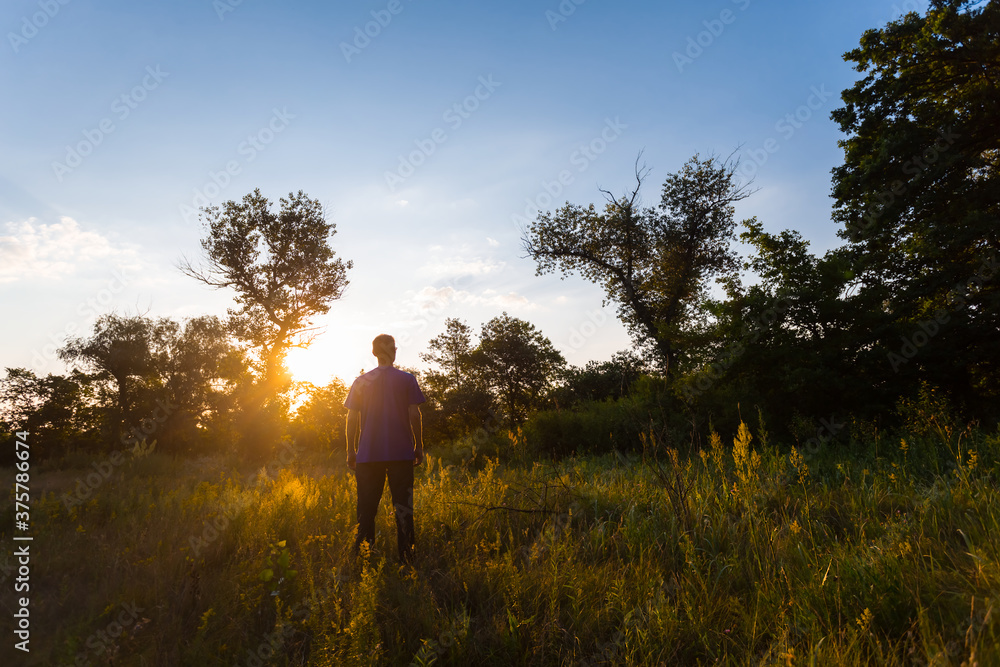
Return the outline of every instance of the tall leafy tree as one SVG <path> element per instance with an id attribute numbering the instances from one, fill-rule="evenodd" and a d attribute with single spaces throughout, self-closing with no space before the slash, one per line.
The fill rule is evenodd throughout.
<path id="1" fill-rule="evenodd" d="M 428 342 L 428 351 L 420 354 L 421 360 L 432 365 L 432 369 L 424 374 L 423 381 L 428 396 L 440 411 L 437 421 L 442 424 L 441 430 L 443 436 L 454 438 L 487 419 L 491 408 L 492 398 L 486 387 L 481 368 L 476 365 L 477 358 L 474 354 L 473 335 L 472 327 L 457 318 L 448 318 L 445 322 L 445 331 Z M 430 426 L 434 425 L 434 413 L 430 413 Z"/>
<path id="2" fill-rule="evenodd" d="M 97 319 L 91 336 L 70 339 L 60 351 L 62 359 L 93 373 L 91 382 L 98 391 L 97 402 L 110 414 L 114 441 L 126 444 L 147 435 L 173 446 L 186 442 L 191 445 L 197 434 L 210 424 L 218 425 L 220 418 L 229 419 L 236 408 L 235 402 L 249 372 L 244 355 L 233 344 L 223 324 L 214 316 L 193 317 L 182 324 L 170 319 L 108 314 Z M 76 372 L 73 377 L 84 377 Z"/>
<path id="3" fill-rule="evenodd" d="M 316 335 L 313 319 L 328 312 L 332 301 L 340 298 L 348 284 L 347 273 L 353 264 L 337 257 L 330 244 L 337 225 L 326 220 L 321 203 L 300 191 L 280 200 L 280 210 L 276 213 L 271 210 L 271 202 L 256 190 L 239 201 L 228 201 L 220 207 L 205 207 L 202 213 L 207 233 L 201 244 L 207 260 L 207 267 L 197 268 L 185 260 L 180 267 L 186 274 L 214 288 L 233 288 L 238 306 L 229 310 L 231 332 L 253 348 L 263 399 L 290 385 L 284 363 L 285 355 L 290 347 L 307 347 Z"/>
<path id="4" fill-rule="evenodd" d="M 565 365 L 565 360 L 546 337 L 531 323 L 504 313 L 483 325 L 479 343 L 472 356 L 472 364 L 482 378 L 487 388 L 493 395 L 512 425 L 522 424 L 530 411 L 541 405 Z"/>
<path id="5" fill-rule="evenodd" d="M 9 433 L 25 430 L 31 434 L 33 455 L 48 457 L 61 454 L 74 447 L 91 448 L 100 442 L 101 433 L 105 426 L 106 411 L 101 409 L 97 396 L 98 377 L 75 370 L 66 376 L 49 374 L 43 378 L 24 368 L 6 368 L 6 376 L 0 380 L 0 430 Z M 13 446 L 8 451 L 13 454 Z"/>
<path id="6" fill-rule="evenodd" d="M 334 378 L 325 386 L 316 386 L 307 382 L 301 384 L 307 398 L 296 411 L 292 426 L 293 435 L 299 443 L 330 453 L 342 451 L 346 443 L 345 432 L 345 420 L 347 413 L 344 403 L 348 394 L 348 388 L 342 380 Z"/>
<path id="7" fill-rule="evenodd" d="M 843 93 L 844 106 L 832 113 L 847 137 L 840 142 L 845 152 L 844 164 L 833 171 L 835 219 L 844 225 L 840 233 L 847 241 L 856 274 L 856 290 L 870 316 L 858 330 L 859 344 L 882 346 L 885 372 L 895 371 L 903 383 L 922 378 L 957 391 L 974 387 L 982 394 L 1000 373 L 1000 351 L 995 344 L 1000 331 L 1000 33 L 1000 3 L 959 0 L 932 0 L 925 16 L 912 12 L 880 29 L 866 31 L 858 47 L 844 55 L 864 77 Z"/>
<path id="8" fill-rule="evenodd" d="M 162 377 L 163 393 L 170 409 L 168 435 L 180 448 L 185 442 L 190 448 L 199 433 L 227 428 L 249 383 L 249 367 L 244 354 L 234 343 L 223 322 L 216 316 L 199 316 L 180 323 L 173 322 L 164 350 L 160 353 L 158 367 Z"/>
<path id="9" fill-rule="evenodd" d="M 684 379 L 681 395 L 688 399 L 706 399 L 722 408 L 738 401 L 766 406 L 770 414 L 784 421 L 795 411 L 827 417 L 831 410 L 842 412 L 870 403 L 872 387 L 885 379 L 869 375 L 872 351 L 853 342 L 853 302 L 844 294 L 851 277 L 850 266 L 842 249 L 833 249 L 818 257 L 809 251 L 809 243 L 796 232 L 787 230 L 776 234 L 765 231 L 761 223 L 750 219 L 739 238 L 754 249 L 743 267 L 756 275 L 755 283 L 745 287 L 739 280 L 726 281 L 726 299 L 711 302 L 715 341 L 705 362 Z"/>
<path id="10" fill-rule="evenodd" d="M 733 204 L 749 195 L 748 188 L 737 181 L 737 162 L 694 156 L 677 172 L 666 177 L 658 207 L 641 209 L 639 194 L 646 172 L 636 169 L 636 185 L 630 193 L 617 198 L 605 192 L 608 202 L 600 213 L 595 206 L 566 205 L 554 213 L 541 213 L 524 234 L 523 246 L 536 263 L 538 275 L 558 271 L 565 276 L 575 272 L 604 288 L 607 302 L 617 303 L 619 316 L 637 339 L 654 345 L 669 376 L 676 357 L 697 340 L 703 305 L 711 279 L 730 275 L 738 269 L 738 259 L 730 247 L 735 225 Z"/>
<path id="11" fill-rule="evenodd" d="M 116 439 L 126 432 L 129 424 L 146 416 L 150 390 L 162 384 L 159 361 L 176 324 L 166 318 L 154 319 L 139 315 L 129 316 L 110 313 L 100 317 L 95 321 L 92 336 L 70 338 L 58 352 L 61 359 L 96 374 L 101 379 L 107 381 L 114 398 L 116 431 Z"/>

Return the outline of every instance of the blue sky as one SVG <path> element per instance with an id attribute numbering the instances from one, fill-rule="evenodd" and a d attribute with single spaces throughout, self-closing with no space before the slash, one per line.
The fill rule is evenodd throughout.
<path id="1" fill-rule="evenodd" d="M 768 230 L 797 229 L 821 252 L 839 243 L 830 216 L 830 170 L 841 162 L 840 133 L 828 115 L 858 75 L 841 57 L 865 32 L 927 3 L 914 0 L 781 3 L 758 0 L 717 0 L 697 3 L 588 0 L 438 2 L 402 0 L 325 3 L 252 0 L 183 0 L 166 3 L 71 0 L 7 0 L 0 11 L 0 91 L 0 284 L 6 325 L 0 334 L 0 367 L 25 366 L 40 373 L 65 370 L 53 352 L 69 334 L 86 334 L 97 315 L 113 311 L 180 318 L 225 312 L 233 294 L 208 290 L 178 272 L 177 263 L 200 254 L 197 206 L 240 198 L 257 187 L 271 200 L 301 189 L 324 203 L 338 231 L 333 244 L 339 256 L 354 262 L 345 294 L 318 323 L 328 327 L 311 349 L 289 360 L 299 378 L 324 383 L 332 374 L 348 379 L 373 364 L 369 340 L 382 331 L 397 336 L 400 365 L 420 367 L 418 355 L 450 316 L 478 326 L 504 311 L 535 323 L 574 364 L 607 357 L 631 343 L 598 288 L 576 277 L 538 276 L 520 246 L 518 223 L 537 209 L 601 201 L 599 187 L 620 193 L 630 186 L 637 154 L 651 169 L 643 200 L 655 204 L 664 178 L 696 153 L 728 155 L 738 148 L 758 192 L 737 208 L 740 219 L 756 215 Z"/>

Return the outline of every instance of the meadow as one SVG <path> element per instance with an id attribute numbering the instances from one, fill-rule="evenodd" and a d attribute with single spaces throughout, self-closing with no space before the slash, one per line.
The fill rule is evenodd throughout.
<path id="1" fill-rule="evenodd" d="M 1000 435 L 926 415 L 923 421 L 894 434 L 852 423 L 841 441 L 803 447 L 775 441 L 759 419 L 728 433 L 709 433 L 705 448 L 672 449 L 651 431 L 633 452 L 544 459 L 521 432 L 498 432 L 486 445 L 468 440 L 430 449 L 415 482 L 418 557 L 413 569 L 396 564 L 394 524 L 386 491 L 372 551 L 355 558 L 352 551 L 355 512 L 353 479 L 338 453 L 306 451 L 287 440 L 265 466 L 250 465 L 235 453 L 190 460 L 146 450 L 131 454 L 92 490 L 85 481 L 103 459 L 72 454 L 36 467 L 32 484 L 45 492 L 33 500 L 32 651 L 27 655 L 2 648 L 20 664 L 69 665 L 868 665 L 1000 665 L 997 616 L 1000 611 Z M 8 496 L 2 513 L 14 513 Z"/>

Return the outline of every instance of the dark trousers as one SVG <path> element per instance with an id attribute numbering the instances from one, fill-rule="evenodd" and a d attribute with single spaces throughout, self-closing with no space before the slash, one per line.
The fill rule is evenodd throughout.
<path id="1" fill-rule="evenodd" d="M 355 547 L 356 553 L 362 542 L 374 543 L 375 534 L 375 521 L 387 476 L 395 514 L 398 553 L 400 561 L 407 564 L 411 560 L 415 543 L 413 508 L 414 465 L 412 459 L 403 461 L 371 462 L 357 462 L 355 471 L 358 502 L 358 529 Z"/>

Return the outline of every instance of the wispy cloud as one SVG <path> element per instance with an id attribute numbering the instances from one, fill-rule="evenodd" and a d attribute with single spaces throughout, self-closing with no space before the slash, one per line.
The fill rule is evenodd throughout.
<path id="1" fill-rule="evenodd" d="M 61 217 L 58 223 L 44 224 L 34 217 L 22 222 L 10 222 L 6 224 L 7 235 L 0 236 L 0 283 L 11 283 L 29 279 L 36 280 L 40 278 L 57 279 L 86 269 L 104 265 L 109 262 L 135 264 L 137 257 L 134 249 L 114 245 L 110 240 L 96 232 L 83 230 L 73 218 Z"/>
<path id="2" fill-rule="evenodd" d="M 415 294 L 414 299 L 419 311 L 439 312 L 451 304 L 459 304 L 469 306 L 488 306 L 504 308 L 520 308 L 526 310 L 532 310 L 537 308 L 537 304 L 532 303 L 528 298 L 515 292 L 500 293 L 491 289 L 487 289 L 477 294 L 447 286 L 438 288 L 427 286 Z"/>
<path id="3" fill-rule="evenodd" d="M 419 269 L 421 274 L 434 277 L 467 276 L 480 276 L 501 272 L 505 266 L 504 262 L 488 258 L 475 257 L 471 258 L 455 257 L 447 257 L 449 258 L 433 259 Z"/>

